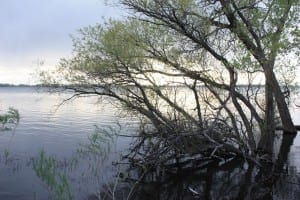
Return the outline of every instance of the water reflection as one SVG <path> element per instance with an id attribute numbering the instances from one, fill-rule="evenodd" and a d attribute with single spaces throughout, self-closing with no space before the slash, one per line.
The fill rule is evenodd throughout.
<path id="1" fill-rule="evenodd" d="M 281 199 L 298 199 L 300 192 L 300 175 L 295 166 L 289 165 L 287 161 L 290 150 L 296 135 L 283 134 L 277 158 L 275 158 L 275 165 L 268 161 L 262 159 L 260 163 L 246 161 L 243 159 L 232 159 L 221 163 L 217 162 L 212 162 L 208 168 L 191 168 L 185 169 L 180 167 L 175 170 L 167 170 L 163 173 L 156 171 L 147 171 L 139 169 L 129 171 L 127 175 L 122 175 L 123 181 L 123 185 L 116 190 L 117 199 L 130 199 L 134 200 L 143 199 L 165 200 L 163 199 L 178 200 L 201 199 Z M 100 199 L 114 199 L 108 195 L 104 195 Z"/>
<path id="2" fill-rule="evenodd" d="M 166 200 L 164 199 L 173 200 L 206 199 L 208 200 L 213 199 L 219 200 L 232 199 L 299 199 L 300 184 L 300 179 L 299 174 L 282 174 L 277 181 L 273 183 L 272 177 L 259 177 L 260 170 L 266 171 L 257 167 L 253 164 L 246 163 L 240 160 L 236 160 L 229 163 L 225 166 L 216 166 L 211 168 L 206 171 L 201 171 L 183 172 L 179 170 L 176 174 L 169 174 L 164 177 L 160 177 L 160 181 L 148 179 L 147 181 L 144 180 L 139 182 L 127 181 L 128 184 L 127 193 L 124 192 L 124 189 L 118 192 L 123 194 L 123 197 L 130 194 L 129 199 L 139 200 L 138 199 Z M 121 194 L 117 194 L 120 198 Z M 129 188 L 131 192 L 128 192 Z"/>
<path id="3" fill-rule="evenodd" d="M 80 199 L 88 199 L 92 200 L 101 199 L 119 199 L 117 200 L 128 199 L 136 200 L 141 199 L 162 200 L 166 199 L 173 200 L 206 199 L 279 199 L 298 199 L 300 188 L 300 177 L 296 167 L 287 165 L 285 161 L 289 149 L 287 144 L 292 141 L 294 136 L 290 135 L 286 135 L 282 138 L 285 145 L 281 145 L 281 151 L 286 151 L 280 153 L 275 166 L 270 165 L 270 163 L 263 163 L 260 167 L 257 163 L 247 162 L 242 159 L 232 159 L 222 163 L 214 162 L 210 164 L 210 167 L 203 169 L 185 169 L 179 168 L 175 170 L 166 171 L 162 174 L 161 172 L 153 171 L 145 174 L 140 170 L 131 170 L 126 172 L 128 165 L 121 169 L 119 164 L 112 170 L 109 162 L 106 169 L 103 163 L 107 158 L 104 159 L 103 154 L 96 150 L 90 151 L 85 151 L 84 156 L 81 154 L 79 162 L 84 162 L 88 163 L 85 169 L 81 168 L 69 168 L 69 170 L 78 175 L 78 172 L 82 171 L 86 172 L 80 179 L 82 185 L 94 183 L 96 187 L 94 191 L 90 191 L 90 194 Z"/>
<path id="4" fill-rule="evenodd" d="M 119 200 L 126 199 L 136 200 L 140 199 L 151 200 L 166 200 L 219 199 L 274 199 L 278 200 L 285 199 L 298 199 L 300 194 L 300 176 L 296 166 L 288 165 L 286 161 L 293 140 L 296 135 L 283 135 L 282 142 L 275 167 L 268 163 L 264 163 L 260 166 L 252 162 L 247 162 L 243 159 L 230 159 L 225 162 L 212 162 L 208 168 L 180 168 L 164 171 L 152 171 L 146 174 L 142 171 L 133 169 L 126 172 L 128 166 L 118 165 L 110 165 L 116 158 L 107 157 L 107 154 L 115 152 L 114 147 L 108 150 L 105 142 L 111 142 L 115 140 L 103 140 L 103 134 L 102 139 L 97 141 L 100 137 L 90 136 L 90 142 L 83 145 L 77 146 L 79 151 L 75 152 L 72 158 L 66 159 L 56 158 L 45 153 L 43 159 L 48 161 L 39 170 L 51 169 L 61 185 L 63 176 L 71 187 L 72 199 L 86 199 L 93 200 L 102 199 L 111 200 L 115 199 Z M 0 193 L 1 197 L 8 199 L 30 199 L 34 197 L 38 199 L 54 199 L 55 186 L 50 187 L 45 178 L 50 175 L 41 174 L 37 169 L 31 171 L 36 173 L 40 181 L 36 181 L 43 187 L 38 187 L 33 184 L 31 197 L 21 195 L 22 193 L 18 192 L 18 197 L 10 193 Z M 22 159 L 17 156 L 3 153 L 0 159 L 1 163 L 14 174 L 34 168 L 34 161 L 43 162 L 40 156 L 27 160 Z M 49 159 L 55 163 L 49 166 Z M 68 199 L 64 195 L 62 199 Z M 62 190 L 66 192 L 70 190 Z"/>

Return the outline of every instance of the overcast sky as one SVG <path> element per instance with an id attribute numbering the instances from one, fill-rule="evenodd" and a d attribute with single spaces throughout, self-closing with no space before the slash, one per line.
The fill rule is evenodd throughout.
<path id="1" fill-rule="evenodd" d="M 72 47 L 72 43 L 70 38 L 70 34 L 76 34 L 77 29 L 90 25 L 103 22 L 102 17 L 117 17 L 123 15 L 115 8 L 104 5 L 104 0 L 0 0 L 0 83 L 29 84 L 33 83 L 32 73 L 37 70 L 37 61 L 41 60 L 45 61 L 44 67 L 56 65 L 61 57 L 65 57 L 71 54 Z"/>

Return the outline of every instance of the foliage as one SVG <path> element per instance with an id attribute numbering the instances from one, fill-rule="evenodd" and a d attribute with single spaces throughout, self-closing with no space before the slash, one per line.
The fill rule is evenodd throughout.
<path id="1" fill-rule="evenodd" d="M 94 133 L 88 137 L 89 142 L 85 144 L 80 144 L 75 155 L 72 157 L 70 161 L 63 161 L 59 160 L 52 156 L 47 156 L 44 151 L 41 151 L 38 158 L 34 158 L 32 161 L 32 165 L 33 169 L 38 177 L 46 184 L 50 191 L 54 193 L 54 198 L 58 200 L 70 200 L 74 198 L 74 196 L 71 190 L 70 183 L 67 177 L 67 172 L 76 172 L 81 173 L 81 179 L 92 178 L 93 182 L 98 182 L 101 176 L 103 164 L 108 158 L 111 148 L 113 142 L 116 135 L 115 129 L 110 128 L 112 127 L 102 128 L 96 126 Z M 83 172 L 81 168 L 77 168 L 80 161 L 85 163 L 84 165 L 88 164 L 89 168 Z M 85 174 L 88 177 L 84 177 Z M 101 184 L 99 187 L 103 187 Z M 64 167 L 68 166 L 68 168 Z"/>
<path id="2" fill-rule="evenodd" d="M 84 144 L 80 144 L 79 148 L 77 150 L 77 154 L 75 155 L 89 160 L 91 173 L 93 174 L 96 179 L 103 175 L 104 172 L 102 166 L 108 159 L 111 152 L 112 154 L 111 149 L 115 140 L 116 134 L 116 130 L 109 127 L 104 128 L 96 126 L 95 128 L 95 132 L 87 138 L 89 139 L 88 143 Z"/>
<path id="3" fill-rule="evenodd" d="M 17 110 L 13 108 L 9 108 L 9 111 L 7 113 L 0 115 L 0 122 L 2 125 L 2 129 L 5 129 L 6 125 L 10 124 L 14 124 L 15 125 L 19 122 L 20 118 L 20 114 L 19 114 L 18 110 Z"/>
<path id="4" fill-rule="evenodd" d="M 109 20 L 104 24 L 87 27 L 82 29 L 79 36 L 73 38 L 74 50 L 72 58 L 62 60 L 59 66 L 57 75 L 52 78 L 54 83 L 70 83 L 62 86 L 74 92 L 74 97 L 88 94 L 109 97 L 115 105 L 127 110 L 128 114 L 139 116 L 143 125 L 130 157 L 143 168 L 153 167 L 159 162 L 166 166 L 176 157 L 176 161 L 199 154 L 205 158 L 225 157 L 230 154 L 252 158 L 260 149 L 272 156 L 275 130 L 275 112 L 278 111 L 283 130 L 290 132 L 296 132 L 281 86 L 292 83 L 293 73 L 281 78 L 276 72 L 289 71 L 299 64 L 299 1 L 255 0 L 251 1 L 199 0 L 120 0 L 119 3 L 129 10 L 130 16 L 121 21 Z M 292 58 L 292 62 L 282 58 Z M 140 159 L 141 154 L 146 159 Z M 160 154 L 163 159 L 158 160 Z"/>
<path id="5" fill-rule="evenodd" d="M 77 151 L 79 155 L 87 156 L 91 156 L 91 155 L 102 158 L 102 161 L 106 160 L 111 150 L 112 143 L 114 142 L 114 138 L 116 134 L 114 129 L 110 127 L 107 128 L 107 129 L 96 126 L 95 128 L 95 132 L 91 135 L 88 138 L 89 142 L 86 144 L 81 144 Z"/>
<path id="6" fill-rule="evenodd" d="M 54 196 L 56 200 L 69 200 L 73 199 L 73 198 L 69 183 L 66 176 L 58 171 L 57 162 L 55 158 L 51 156 L 46 156 L 44 151 L 41 151 L 38 159 L 34 159 L 33 162 L 33 169 L 39 178 L 46 183 L 49 188 L 54 192 Z"/>
<path id="7" fill-rule="evenodd" d="M 3 157 L 5 164 L 7 164 L 9 160 L 10 154 L 8 150 L 6 149 L 5 150 L 4 148 Z"/>

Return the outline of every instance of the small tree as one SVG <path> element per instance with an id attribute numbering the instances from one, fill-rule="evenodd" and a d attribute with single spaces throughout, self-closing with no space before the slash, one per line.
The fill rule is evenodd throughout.
<path id="1" fill-rule="evenodd" d="M 74 58 L 62 60 L 59 69 L 59 74 L 52 83 L 61 83 L 62 80 L 70 83 L 67 88 L 75 91 L 75 96 L 85 94 L 93 94 L 110 97 L 132 114 L 139 114 L 145 124 L 150 123 L 152 134 L 142 132 L 140 144 L 150 138 L 152 146 L 148 152 L 143 152 L 154 164 L 158 158 L 152 155 L 171 154 L 176 157 L 183 152 L 190 155 L 196 152 L 208 152 L 209 157 L 216 154 L 226 155 L 230 152 L 243 155 L 252 155 L 258 148 L 272 155 L 275 126 L 275 109 L 277 108 L 284 131 L 296 133 L 280 83 L 275 73 L 278 68 L 287 67 L 285 57 L 293 59 L 293 65 L 297 65 L 299 57 L 299 16 L 298 12 L 299 4 L 297 0 L 245 0 L 241 1 L 225 0 L 122 0 L 118 2 L 133 14 L 122 21 L 109 20 L 106 24 L 88 27 L 81 30 L 81 36 L 74 39 Z M 263 88 L 253 84 L 255 78 L 264 81 Z M 167 163 L 167 159 L 158 161 Z"/>

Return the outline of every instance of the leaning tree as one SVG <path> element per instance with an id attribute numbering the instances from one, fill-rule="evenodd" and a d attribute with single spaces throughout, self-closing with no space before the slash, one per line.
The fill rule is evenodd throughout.
<path id="1" fill-rule="evenodd" d="M 170 158 L 180 159 L 182 155 L 190 156 L 199 153 L 207 157 L 233 155 L 251 156 L 259 149 L 272 155 L 273 150 L 274 134 L 276 123 L 280 123 L 284 131 L 292 133 L 296 132 L 286 101 L 284 88 L 287 77 L 275 72 L 293 70 L 298 63 L 299 56 L 299 1 L 293 0 L 119 0 L 117 4 L 127 10 L 129 14 L 122 20 L 108 20 L 105 24 L 87 27 L 82 29 L 79 37 L 74 37 L 74 53 L 72 58 L 62 60 L 59 66 L 57 76 L 44 76 L 51 83 L 61 85 L 76 92 L 74 96 L 90 94 L 109 97 L 116 105 L 141 118 L 143 127 L 139 135 L 140 140 L 133 150 L 137 151 L 147 144 L 147 148 L 134 155 L 144 155 L 150 163 L 170 163 Z"/>

